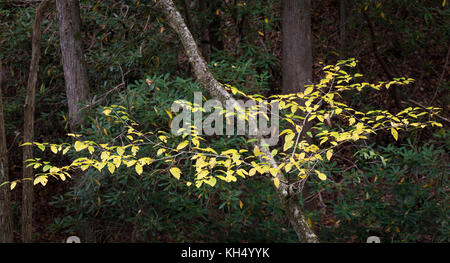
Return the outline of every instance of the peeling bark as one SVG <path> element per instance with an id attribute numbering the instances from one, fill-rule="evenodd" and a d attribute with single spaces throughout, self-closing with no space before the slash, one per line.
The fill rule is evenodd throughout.
<path id="1" fill-rule="evenodd" d="M 239 104 L 218 82 L 210 72 L 204 59 L 200 54 L 198 47 L 183 19 L 171 0 L 158 0 L 157 7 L 161 8 L 171 26 L 175 31 L 179 37 L 193 67 L 195 76 L 203 88 L 212 96 L 217 98 L 222 102 L 228 101 L 233 106 L 240 108 Z M 316 243 L 320 241 L 309 226 L 301 209 L 298 203 L 294 201 L 295 199 L 290 196 L 289 186 L 285 177 L 280 173 L 276 176 L 280 181 L 280 185 L 276 190 L 278 195 L 282 202 L 283 207 L 301 242 Z M 258 137 L 258 144 L 261 151 L 269 161 L 272 168 L 278 168 L 277 162 L 271 157 L 269 150 L 263 147 L 264 143 L 262 137 Z"/>

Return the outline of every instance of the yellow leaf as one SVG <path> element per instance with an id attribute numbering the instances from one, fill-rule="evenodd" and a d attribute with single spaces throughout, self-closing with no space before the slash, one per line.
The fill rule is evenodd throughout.
<path id="1" fill-rule="evenodd" d="M 256 157 L 260 155 L 261 153 L 258 146 L 255 146 L 253 151 L 255 156 L 256 156 Z"/>
<path id="2" fill-rule="evenodd" d="M 320 180 L 322 180 L 322 181 L 327 179 L 327 177 L 324 173 L 320 173 L 322 172 L 316 170 L 315 172 L 317 173 Z"/>
<path id="3" fill-rule="evenodd" d="M 278 188 L 280 183 L 280 181 L 276 176 L 273 181 L 276 188 Z"/>
<path id="4" fill-rule="evenodd" d="M 100 156 L 101 160 L 104 161 L 108 160 L 110 155 L 110 153 L 106 151 L 103 151 Z"/>
<path id="5" fill-rule="evenodd" d="M 170 169 L 170 173 L 177 179 L 179 179 L 181 174 L 181 170 L 178 168 L 176 167 L 174 167 Z"/>
<path id="6" fill-rule="evenodd" d="M 121 156 L 123 155 L 125 151 L 123 147 L 118 147 L 116 151 L 117 151 L 118 155 Z"/>
<path id="7" fill-rule="evenodd" d="M 92 155 L 93 154 L 95 150 L 93 146 L 89 146 L 88 149 L 89 153 Z"/>
<path id="8" fill-rule="evenodd" d="M 309 94 L 313 91 L 313 87 L 311 86 L 307 88 L 306 88 L 304 92 L 304 94 L 305 96 Z"/>
<path id="9" fill-rule="evenodd" d="M 240 209 L 244 208 L 243 207 L 243 203 L 240 199 L 239 202 Z"/>
<path id="10" fill-rule="evenodd" d="M 398 140 L 398 133 L 396 129 L 395 128 L 391 128 L 391 133 L 395 140 Z"/>
<path id="11" fill-rule="evenodd" d="M 274 176 L 275 177 L 278 173 L 278 169 L 274 168 L 270 168 L 269 170 L 273 177 Z"/>
<path id="12" fill-rule="evenodd" d="M 48 180 L 46 176 L 38 176 L 40 177 L 36 177 L 34 180 L 34 183 L 33 184 L 35 185 L 39 183 L 41 183 L 42 186 L 45 186 L 47 184 Z"/>
<path id="13" fill-rule="evenodd" d="M 58 151 L 57 152 L 57 147 L 55 145 L 51 145 L 50 148 L 52 152 L 56 154 Z"/>
<path id="14" fill-rule="evenodd" d="M 209 180 L 205 180 L 204 182 L 212 187 L 214 187 L 217 182 L 217 179 L 215 177 L 211 177 Z"/>
<path id="15" fill-rule="evenodd" d="M 64 156 L 68 151 L 70 148 L 70 146 L 68 146 L 63 150 L 62 154 L 63 153 Z"/>
<path id="16" fill-rule="evenodd" d="M 11 181 L 10 189 L 13 190 L 17 184 L 16 180 L 15 182 L 14 180 L 12 183 Z"/>
<path id="17" fill-rule="evenodd" d="M 171 113 L 172 112 L 170 112 L 167 110 L 165 110 L 166 113 L 172 121 L 173 117 Z"/>
<path id="18" fill-rule="evenodd" d="M 285 142 L 283 147 L 283 151 L 285 151 L 291 148 L 294 144 L 293 137 L 296 135 L 294 134 L 290 134 L 285 136 Z"/>
<path id="19" fill-rule="evenodd" d="M 157 151 L 157 156 L 159 156 L 163 154 L 166 150 L 167 149 L 162 148 Z"/>
<path id="20" fill-rule="evenodd" d="M 177 146 L 177 150 L 180 150 L 184 148 L 188 145 L 189 142 L 186 140 L 182 142 Z"/>
<path id="21" fill-rule="evenodd" d="M 132 146 L 131 153 L 132 151 L 133 156 L 136 156 L 137 152 L 138 152 L 139 148 L 138 146 Z"/>
<path id="22" fill-rule="evenodd" d="M 52 173 L 57 173 L 61 170 L 57 167 L 51 167 L 49 172 Z"/>
<path id="23" fill-rule="evenodd" d="M 125 164 L 126 162 L 127 167 L 130 167 L 134 165 L 135 163 L 136 165 L 136 160 L 125 161 L 124 159 Z"/>
<path id="24" fill-rule="evenodd" d="M 112 175 L 114 172 L 116 167 L 115 166 L 113 163 L 109 163 L 108 164 L 107 163 L 108 169 Z"/>
<path id="25" fill-rule="evenodd" d="M 74 145 L 74 147 L 77 152 L 86 148 L 87 148 L 87 144 L 86 146 L 84 143 L 80 141 L 76 141 Z"/>
<path id="26" fill-rule="evenodd" d="M 141 175 L 143 171 L 143 168 L 141 164 L 137 163 L 136 162 L 135 169 L 138 175 Z"/>
<path id="27" fill-rule="evenodd" d="M 294 164 L 293 163 L 289 163 L 285 165 L 285 170 L 287 174 L 289 171 L 290 171 Z"/>
<path id="28" fill-rule="evenodd" d="M 327 151 L 326 156 L 328 160 L 330 160 L 333 154 L 333 149 L 332 151 L 331 149 Z"/>
<path id="29" fill-rule="evenodd" d="M 119 156 L 118 158 L 115 158 L 113 159 L 113 163 L 118 169 L 121 163 L 121 159 Z"/>
<path id="30" fill-rule="evenodd" d="M 238 169 L 236 173 L 243 178 L 245 178 L 245 174 L 247 174 L 247 172 L 243 169 Z"/>
<path id="31" fill-rule="evenodd" d="M 105 109 L 102 113 L 107 116 L 109 116 L 111 112 L 111 109 Z"/>
<path id="32" fill-rule="evenodd" d="M 354 124 L 355 122 L 355 118 L 351 117 L 349 120 L 349 124 L 350 126 Z"/>

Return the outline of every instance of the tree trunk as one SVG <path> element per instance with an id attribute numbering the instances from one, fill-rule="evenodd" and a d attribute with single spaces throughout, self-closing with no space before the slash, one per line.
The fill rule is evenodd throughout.
<path id="1" fill-rule="evenodd" d="M 282 92 L 285 94 L 295 93 L 304 91 L 305 85 L 312 84 L 312 53 L 311 30 L 311 5 L 310 0 L 282 0 Z M 305 122 L 300 136 L 310 142 L 310 138 L 304 135 L 310 130 L 310 123 Z M 311 191 L 309 186 L 306 183 L 301 193 L 304 200 L 309 197 Z M 311 211 L 316 207 L 312 201 L 303 204 L 305 210 Z M 302 100 L 297 101 L 300 105 L 304 103 Z M 297 199 L 294 196 L 292 198 Z"/>
<path id="2" fill-rule="evenodd" d="M 339 12 L 340 30 L 339 28 L 340 36 L 340 58 L 344 60 L 347 56 L 346 52 L 347 40 L 347 30 L 346 32 L 347 17 L 348 1 L 346 0 L 339 0 Z"/>
<path id="3" fill-rule="evenodd" d="M 282 3 L 282 87 L 283 94 L 296 93 L 304 90 L 304 85 L 312 84 L 312 55 L 311 32 L 311 20 L 310 11 L 311 7 L 310 0 L 283 0 Z"/>
<path id="4" fill-rule="evenodd" d="M 70 128 L 73 133 L 79 129 L 82 120 L 81 103 L 85 102 L 89 97 L 89 90 L 88 77 L 86 68 L 81 36 L 81 22 L 79 2 L 78 0 L 57 0 L 56 5 L 59 23 L 60 41 L 67 99 L 68 103 Z"/>
<path id="5" fill-rule="evenodd" d="M 7 184 L 0 187 L 0 243 L 13 243 L 12 220 L 10 202 L 10 191 Z M 2 66 L 2 62 L 0 59 L 0 156 L 0 185 L 4 182 L 9 182 L 9 172 L 6 137 L 4 115 L 3 107 L 2 88 L 2 79 L 3 73 Z"/>
<path id="6" fill-rule="evenodd" d="M 33 142 L 34 132 L 35 95 L 35 91 L 37 83 L 37 77 L 39 67 L 41 32 L 41 26 L 45 12 L 50 2 L 46 0 L 43 0 L 36 11 L 35 19 L 33 27 L 32 40 L 32 56 L 30 66 L 26 98 L 24 108 L 24 132 L 23 143 L 29 143 Z M 27 243 L 32 242 L 32 215 L 33 193 L 33 171 L 32 167 L 26 167 L 27 163 L 26 160 L 33 158 L 33 153 L 31 144 L 23 147 L 23 180 L 22 209 L 22 242 Z"/>
<path id="7" fill-rule="evenodd" d="M 159 0 L 158 5 L 166 16 L 169 23 L 178 35 L 193 67 L 195 76 L 204 89 L 208 91 L 213 96 L 223 102 L 227 100 L 235 107 L 241 108 L 235 99 L 221 86 L 210 72 L 205 61 L 200 54 L 199 50 L 189 30 L 186 26 L 180 14 L 175 7 L 172 0 Z M 278 195 L 282 202 L 283 207 L 301 242 L 317 243 L 319 240 L 308 225 L 302 210 L 297 203 L 291 201 L 289 187 L 285 178 L 281 172 L 276 176 L 280 181 L 280 185 L 276 190 Z M 262 153 L 262 157 L 264 162 L 268 161 L 273 169 L 278 167 L 276 162 L 271 156 L 270 151 L 262 146 L 263 142 L 260 137 L 257 143 Z M 258 134 L 252 132 L 249 134 Z"/>

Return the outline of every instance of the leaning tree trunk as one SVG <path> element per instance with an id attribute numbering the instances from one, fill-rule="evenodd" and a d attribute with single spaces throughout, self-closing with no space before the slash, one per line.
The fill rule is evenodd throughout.
<path id="1" fill-rule="evenodd" d="M 43 0 L 36 11 L 35 19 L 33 27 L 32 40 L 32 56 L 30 66 L 26 98 L 24 108 L 24 132 L 23 143 L 29 143 L 33 142 L 34 132 L 35 95 L 35 91 L 37 83 L 37 77 L 39 67 L 41 32 L 41 26 L 45 12 L 50 2 L 46 0 Z M 23 183 L 22 206 L 22 242 L 27 243 L 32 242 L 32 215 L 33 193 L 33 172 L 32 167 L 27 167 L 27 163 L 26 160 L 33 158 L 32 145 L 23 146 Z"/>
<path id="2" fill-rule="evenodd" d="M 10 203 L 10 191 L 7 184 L 0 187 L 0 243 L 9 243 L 13 242 L 12 219 Z M 5 182 L 9 182 L 9 169 L 8 162 L 6 137 L 4 115 L 3 107 L 2 88 L 2 78 L 3 74 L 2 67 L 2 62 L 0 59 L 0 156 L 0 185 Z"/>
<path id="3" fill-rule="evenodd" d="M 310 11 L 311 7 L 310 0 L 283 0 L 282 5 L 282 88 L 283 94 L 296 93 L 304 90 L 304 85 L 312 84 L 312 55 L 311 32 L 311 20 Z"/>
<path id="4" fill-rule="evenodd" d="M 82 120 L 81 103 L 86 102 L 89 96 L 89 89 L 88 78 L 81 38 L 81 22 L 79 0 L 57 0 L 56 4 L 58 15 L 59 23 L 60 41 L 67 99 L 68 103 L 70 128 L 72 132 L 77 131 L 79 128 Z"/>
<path id="5" fill-rule="evenodd" d="M 182 17 L 173 4 L 172 0 L 159 0 L 158 5 L 162 10 L 171 26 L 175 30 L 179 37 L 194 69 L 194 74 L 201 85 L 205 89 L 213 96 L 223 102 L 228 101 L 234 107 L 240 108 L 239 104 L 216 80 L 209 70 L 205 61 L 200 54 L 198 47 L 189 30 L 185 24 Z M 291 193 L 289 190 L 289 185 L 285 183 L 286 179 L 282 173 L 278 173 L 277 177 L 280 181 L 279 187 L 275 189 L 282 202 L 283 207 L 301 242 L 316 243 L 320 241 L 309 226 L 301 209 L 297 203 L 290 201 Z M 271 167 L 276 168 L 278 167 L 277 163 L 271 156 L 270 152 L 264 147 L 260 136 L 257 143 L 263 154 L 265 162 L 269 161 Z M 259 134 L 251 132 L 248 134 Z"/>

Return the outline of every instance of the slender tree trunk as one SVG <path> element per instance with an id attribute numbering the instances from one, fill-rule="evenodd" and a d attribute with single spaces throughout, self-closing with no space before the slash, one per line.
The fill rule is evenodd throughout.
<path id="1" fill-rule="evenodd" d="M 189 30 L 185 24 L 180 14 L 175 7 L 172 0 L 159 0 L 158 5 L 166 16 L 169 23 L 178 35 L 193 67 L 195 76 L 204 89 L 210 93 L 214 97 L 223 102 L 227 100 L 232 106 L 240 108 L 239 104 L 216 80 L 209 70 L 205 61 L 200 54 L 198 47 Z M 289 190 L 289 185 L 285 183 L 286 179 L 282 173 L 278 173 L 277 177 L 280 181 L 280 185 L 276 190 L 278 195 L 282 202 L 283 207 L 301 242 L 317 243 L 319 240 L 307 223 L 303 212 L 297 203 L 291 201 L 291 193 Z M 260 137 L 257 143 L 262 152 L 264 157 L 264 161 L 269 163 L 274 169 L 278 167 L 276 162 L 271 156 L 270 151 L 263 147 L 263 142 Z"/>
<path id="2" fill-rule="evenodd" d="M 32 40 L 32 56 L 30 66 L 26 98 L 24 108 L 24 136 L 23 141 L 24 143 L 33 142 L 34 132 L 35 95 L 35 89 L 36 89 L 39 65 L 40 53 L 41 29 L 41 25 L 44 18 L 45 12 L 48 7 L 50 2 L 46 0 L 43 0 L 36 11 L 35 19 L 33 27 Z M 33 193 L 33 172 L 32 167 L 26 167 L 27 163 L 26 160 L 33 158 L 32 145 L 23 146 L 23 178 L 22 211 L 22 241 L 26 243 L 32 242 L 32 215 Z"/>
<path id="3" fill-rule="evenodd" d="M 348 45 L 347 40 L 347 30 L 346 32 L 347 17 L 348 1 L 346 0 L 339 0 L 339 14 L 340 20 L 339 18 L 340 24 L 340 58 L 344 60 L 347 56 L 346 51 L 346 46 Z"/>
<path id="4" fill-rule="evenodd" d="M 77 131 L 79 128 L 82 120 L 81 103 L 85 102 L 89 97 L 89 89 L 88 78 L 83 49 L 81 35 L 81 22 L 79 0 L 57 0 L 56 5 L 59 23 L 60 41 L 67 99 L 68 103 L 70 127 L 72 132 Z"/>
<path id="5" fill-rule="evenodd" d="M 0 187 L 0 243 L 13 243 L 12 220 L 10 202 L 10 191 L 7 184 Z M 3 72 L 2 67 L 2 62 L 0 59 L 0 156 L 0 185 L 4 182 L 9 181 L 9 172 L 6 137 L 4 115 L 3 107 L 2 88 L 3 79 L 2 81 Z"/>
<path id="6" fill-rule="evenodd" d="M 282 86 L 282 90 L 284 94 L 294 93 L 299 92 L 304 90 L 304 85 L 312 84 L 312 55 L 311 32 L 311 20 L 310 11 L 311 7 L 310 0 L 282 0 Z"/>

